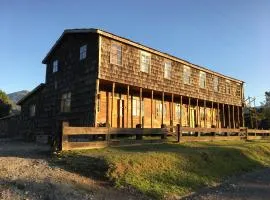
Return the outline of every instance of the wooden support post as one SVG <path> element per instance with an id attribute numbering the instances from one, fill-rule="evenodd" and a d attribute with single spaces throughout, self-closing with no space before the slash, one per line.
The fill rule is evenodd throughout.
<path id="1" fill-rule="evenodd" d="M 189 96 L 188 101 L 188 117 L 187 115 L 188 124 L 189 128 L 191 126 L 191 122 L 190 119 L 191 121 L 190 116 L 190 105 L 191 99 Z"/>
<path id="2" fill-rule="evenodd" d="M 240 115 L 239 106 L 237 106 L 237 116 L 238 128 L 240 128 Z"/>
<path id="3" fill-rule="evenodd" d="M 174 94 L 172 94 L 171 99 L 171 110 L 170 114 L 171 112 L 170 119 L 170 125 L 173 126 L 174 114 Z"/>
<path id="4" fill-rule="evenodd" d="M 231 116 L 230 109 L 230 105 L 228 103 L 228 116 L 229 128 L 231 128 L 231 119 L 230 114 Z"/>
<path id="5" fill-rule="evenodd" d="M 182 122 L 182 112 L 183 114 L 182 109 L 182 102 L 183 104 L 182 100 L 182 96 L 180 96 L 180 126 L 181 128 L 183 123 Z"/>
<path id="6" fill-rule="evenodd" d="M 162 122 L 161 123 L 163 127 L 164 124 L 164 92 L 162 92 Z"/>
<path id="7" fill-rule="evenodd" d="M 140 88 L 140 107 L 139 114 L 141 127 L 143 127 L 142 124 L 142 88 Z"/>
<path id="8" fill-rule="evenodd" d="M 153 128 L 153 89 L 151 92 L 151 128 Z"/>
<path id="9" fill-rule="evenodd" d="M 97 123 L 98 115 L 98 111 L 99 107 L 98 109 L 98 104 L 99 98 L 98 100 L 99 96 L 99 79 L 97 79 L 96 82 L 96 87 L 95 102 L 95 127 L 99 126 L 98 125 Z"/>
<path id="10" fill-rule="evenodd" d="M 204 128 L 206 128 L 206 100 L 204 100 Z"/>
<path id="11" fill-rule="evenodd" d="M 223 118 L 223 127 L 226 128 L 225 117 L 225 111 L 224 104 L 222 104 L 222 106 L 223 112 L 222 110 Z"/>
<path id="12" fill-rule="evenodd" d="M 241 107 L 242 119 L 242 127 L 245 127 L 245 120 L 244 115 L 244 111 L 243 107 Z"/>
<path id="13" fill-rule="evenodd" d="M 212 110 L 214 110 L 213 101 L 210 103 L 212 103 L 211 110 L 211 129 L 213 126 L 214 119 L 213 121 L 214 116 L 213 115 L 214 111 Z"/>
<path id="14" fill-rule="evenodd" d="M 113 127 L 113 121 L 114 107 L 114 98 L 115 86 L 115 82 L 113 82 L 112 87 L 112 92 L 111 107 L 111 127 Z"/>
<path id="15" fill-rule="evenodd" d="M 196 99 L 196 120 L 197 128 L 199 125 L 199 110 L 198 103 L 198 99 Z"/>
<path id="16" fill-rule="evenodd" d="M 232 110 L 233 114 L 232 118 L 233 116 L 233 127 L 235 130 L 235 109 L 233 104 L 232 106 Z"/>
<path id="17" fill-rule="evenodd" d="M 109 97 L 109 92 L 106 92 L 106 127 L 109 127 L 109 100 L 110 102 Z"/>
<path id="18" fill-rule="evenodd" d="M 220 114 L 219 103 L 217 103 L 217 127 L 220 128 Z"/>
<path id="19" fill-rule="evenodd" d="M 127 87 L 127 115 L 126 119 L 127 123 L 126 127 L 128 128 L 129 126 L 129 84 Z"/>

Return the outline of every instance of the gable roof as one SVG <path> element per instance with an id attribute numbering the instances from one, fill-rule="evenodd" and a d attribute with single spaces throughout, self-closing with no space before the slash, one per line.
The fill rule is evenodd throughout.
<path id="1" fill-rule="evenodd" d="M 85 33 L 95 33 L 123 43 L 130 45 L 161 56 L 166 58 L 192 67 L 199 70 L 221 77 L 243 84 L 245 82 L 244 81 L 227 76 L 209 69 L 205 67 L 194 64 L 188 61 L 171 55 L 161 51 L 155 49 L 144 45 L 126 38 L 122 37 L 106 31 L 101 30 L 101 29 L 90 28 L 88 29 L 66 29 L 55 43 L 42 61 L 43 64 L 46 64 L 47 60 L 52 53 L 62 40 L 63 38 L 66 34 Z"/>
<path id="2" fill-rule="evenodd" d="M 25 96 L 17 102 L 17 105 L 22 105 L 25 101 L 38 92 L 42 90 L 45 86 L 45 85 L 46 84 L 42 83 L 39 85 L 30 92 Z"/>

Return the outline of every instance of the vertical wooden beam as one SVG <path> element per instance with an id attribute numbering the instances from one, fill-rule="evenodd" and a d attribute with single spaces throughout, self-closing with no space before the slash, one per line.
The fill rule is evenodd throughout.
<path id="1" fill-rule="evenodd" d="M 222 106 L 223 112 L 222 110 L 223 118 L 223 127 L 226 128 L 225 114 L 225 110 L 224 105 L 223 103 Z"/>
<path id="2" fill-rule="evenodd" d="M 237 106 L 237 117 L 238 127 L 239 129 L 241 125 L 240 124 L 240 115 L 239 106 Z"/>
<path id="3" fill-rule="evenodd" d="M 204 100 L 204 126 L 206 129 L 206 100 Z"/>
<path id="4" fill-rule="evenodd" d="M 198 127 L 199 125 L 199 112 L 198 101 L 198 97 L 196 100 L 196 123 Z"/>
<path id="5" fill-rule="evenodd" d="M 110 102 L 109 97 L 109 92 L 106 92 L 106 126 L 109 127 L 109 100 Z"/>
<path id="6" fill-rule="evenodd" d="M 232 105 L 232 110 L 233 114 L 232 118 L 233 116 L 233 127 L 235 130 L 235 107 L 236 106 Z"/>
<path id="7" fill-rule="evenodd" d="M 242 119 L 242 127 L 245 127 L 245 123 L 244 112 L 243 106 L 241 107 Z"/>
<path id="8" fill-rule="evenodd" d="M 161 123 L 163 127 L 164 121 L 164 92 L 162 92 L 162 122 Z"/>
<path id="9" fill-rule="evenodd" d="M 151 90 L 151 128 L 153 128 L 153 90 Z"/>
<path id="10" fill-rule="evenodd" d="M 229 128 L 231 128 L 231 119 L 230 114 L 231 116 L 230 111 L 230 105 L 228 103 L 228 118 L 229 124 Z"/>
<path id="11" fill-rule="evenodd" d="M 129 85 L 127 85 L 127 115 L 126 120 L 127 124 L 126 126 L 128 129 L 129 125 Z"/>
<path id="12" fill-rule="evenodd" d="M 220 128 L 220 114 L 219 103 L 217 103 L 217 127 Z"/>
<path id="13" fill-rule="evenodd" d="M 140 107 L 139 114 L 141 127 L 143 127 L 142 124 L 142 88 L 140 88 Z"/>
<path id="14" fill-rule="evenodd" d="M 190 113 L 190 109 L 191 99 L 192 98 L 188 97 L 188 117 L 187 115 L 188 124 L 189 128 L 191 125 Z"/>
<path id="15" fill-rule="evenodd" d="M 182 96 L 180 96 L 180 126 L 181 128 L 183 123 L 182 122 L 182 102 L 183 104 L 182 100 Z"/>
<path id="16" fill-rule="evenodd" d="M 96 128 L 98 124 L 97 125 L 98 111 L 97 108 L 98 110 L 97 104 L 98 106 L 98 102 L 99 88 L 99 79 L 97 79 L 96 82 L 96 88 L 95 103 L 95 122 L 94 123 Z"/>
<path id="17" fill-rule="evenodd" d="M 214 104 L 212 100 L 211 104 L 212 102 L 211 109 L 211 128 L 212 128 L 214 121 L 214 114 L 213 116 L 214 112 L 214 108 L 213 104 Z"/>
<path id="18" fill-rule="evenodd" d="M 171 99 L 171 114 L 170 121 L 170 125 L 173 126 L 174 116 L 174 94 L 172 94 Z"/>
<path id="19" fill-rule="evenodd" d="M 111 106 L 111 127 L 113 127 L 113 120 L 114 106 L 114 98 L 115 86 L 115 82 L 113 82 L 112 87 L 112 91 Z"/>

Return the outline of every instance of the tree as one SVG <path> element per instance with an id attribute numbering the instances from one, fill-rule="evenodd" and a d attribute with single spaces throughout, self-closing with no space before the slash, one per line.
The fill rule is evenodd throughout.
<path id="1" fill-rule="evenodd" d="M 0 118 L 6 116 L 10 114 L 11 106 L 10 101 L 8 97 L 4 91 L 0 90 Z"/>
<path id="2" fill-rule="evenodd" d="M 270 129 L 270 91 L 266 92 L 265 93 L 265 101 L 261 107 L 259 114 L 261 120 L 261 124 L 260 127 L 266 129 Z"/>

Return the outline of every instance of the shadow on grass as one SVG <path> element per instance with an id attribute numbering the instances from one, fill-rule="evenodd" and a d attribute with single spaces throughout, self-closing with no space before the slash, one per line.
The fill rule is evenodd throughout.
<path id="1" fill-rule="evenodd" d="M 247 146 L 253 142 L 233 143 L 234 142 L 221 143 L 204 143 L 175 144 L 144 145 L 138 146 L 110 148 L 99 150 L 89 150 L 64 152 L 59 155 L 44 158 L 44 152 L 35 153 L 31 152 L 26 154 L 19 151 L 0 151 L 0 156 L 13 156 L 35 158 L 39 157 L 47 160 L 51 166 L 59 167 L 67 171 L 98 180 L 104 180 L 109 184 L 113 183 L 119 186 L 124 186 L 130 188 L 134 188 L 141 193 L 146 194 L 154 198 L 159 199 L 175 194 L 180 196 L 199 189 L 206 186 L 212 186 L 226 177 L 245 172 L 264 166 L 262 161 L 266 155 L 270 155 L 270 147 L 265 149 L 261 146 L 254 150 L 252 146 Z M 253 145 L 257 145 L 255 141 Z"/>

